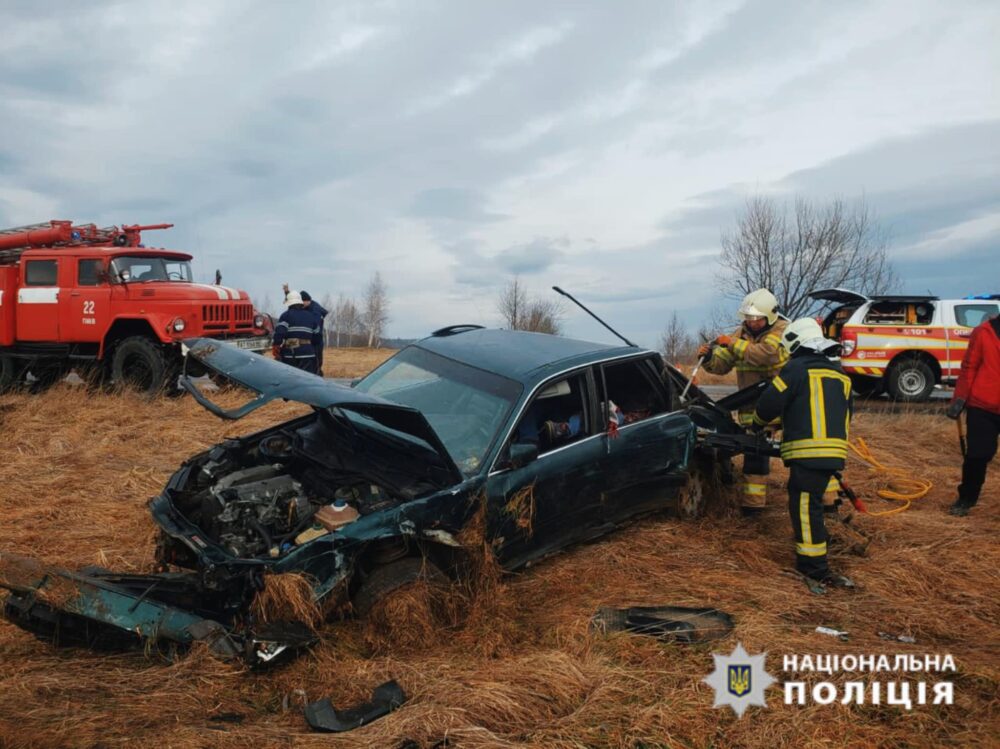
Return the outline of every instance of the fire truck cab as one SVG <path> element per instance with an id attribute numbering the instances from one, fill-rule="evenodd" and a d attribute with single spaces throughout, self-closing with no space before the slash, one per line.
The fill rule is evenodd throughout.
<path id="1" fill-rule="evenodd" d="M 65 377 L 72 370 L 89 379 L 109 381 L 150 393 L 175 385 L 182 362 L 179 340 L 187 337 L 204 336 L 228 339 L 244 348 L 263 352 L 271 346 L 267 318 L 256 312 L 246 292 L 224 286 L 195 283 L 188 253 L 142 246 L 140 239 L 141 230 L 167 228 L 172 225 L 110 227 L 102 230 L 92 225 L 75 226 L 67 220 L 0 231 L 0 393 L 31 381 L 42 387 Z"/>
<path id="2" fill-rule="evenodd" d="M 831 308 L 822 321 L 825 334 L 843 344 L 842 365 L 852 379 L 856 391 L 863 394 L 875 394 L 884 391 L 897 401 L 915 402 L 927 400 L 937 384 L 953 384 L 957 379 L 972 329 L 989 317 L 1000 313 L 1000 294 L 989 294 L 944 300 L 935 296 L 907 295 L 883 295 L 870 297 L 840 288 L 811 291 L 810 298 L 831 303 Z"/>

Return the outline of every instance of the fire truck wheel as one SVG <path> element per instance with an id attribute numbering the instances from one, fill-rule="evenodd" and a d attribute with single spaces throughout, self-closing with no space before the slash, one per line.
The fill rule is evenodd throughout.
<path id="1" fill-rule="evenodd" d="M 889 393 L 895 400 L 903 402 L 923 402 L 929 398 L 934 388 L 935 378 L 931 368 L 921 359 L 914 357 L 909 357 L 894 363 L 889 370 L 887 388 Z"/>
<path id="2" fill-rule="evenodd" d="M 8 392 L 17 388 L 24 384 L 26 369 L 21 360 L 8 356 L 0 356 L 0 393 Z"/>
<path id="3" fill-rule="evenodd" d="M 116 346 L 112 360 L 112 377 L 116 385 L 151 395 L 162 391 L 175 370 L 167 360 L 166 352 L 155 342 L 144 336 L 135 336 L 124 339 Z"/>

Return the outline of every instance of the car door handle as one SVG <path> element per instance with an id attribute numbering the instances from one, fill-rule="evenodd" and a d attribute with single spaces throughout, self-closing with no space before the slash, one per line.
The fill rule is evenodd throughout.
<path id="1" fill-rule="evenodd" d="M 72 291 L 74 292 L 71 292 L 71 296 L 76 297 L 76 296 L 80 296 L 80 292 L 76 291 Z"/>

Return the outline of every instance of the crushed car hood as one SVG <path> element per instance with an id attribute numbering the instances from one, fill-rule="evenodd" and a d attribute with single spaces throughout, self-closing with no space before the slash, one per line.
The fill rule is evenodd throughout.
<path id="1" fill-rule="evenodd" d="M 295 401 L 320 409 L 339 409 L 351 411 L 369 418 L 384 428 L 410 436 L 425 443 L 439 457 L 451 480 L 446 485 L 462 482 L 462 475 L 441 441 L 422 413 L 413 408 L 361 392 L 321 377 L 214 339 L 194 338 L 183 341 L 185 355 L 193 357 L 209 369 L 259 394 L 256 398 L 236 409 L 224 409 L 208 399 L 186 375 L 181 378 L 181 384 L 205 408 L 221 418 L 238 419 L 276 399 Z"/>

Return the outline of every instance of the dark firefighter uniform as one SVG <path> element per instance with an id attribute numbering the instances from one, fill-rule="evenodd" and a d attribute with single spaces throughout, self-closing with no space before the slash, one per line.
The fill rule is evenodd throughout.
<path id="1" fill-rule="evenodd" d="M 781 458 L 790 471 L 788 486 L 790 515 L 796 538 L 796 567 L 805 575 L 820 580 L 830 575 L 827 559 L 827 536 L 823 517 L 823 497 L 834 472 L 844 469 L 848 448 L 849 425 L 852 411 L 851 383 L 838 363 L 815 351 L 800 348 L 762 394 L 753 415 L 754 428 L 762 428 L 780 415 L 782 422 Z"/>
<path id="2" fill-rule="evenodd" d="M 738 388 L 742 389 L 763 380 L 772 380 L 788 360 L 788 354 L 781 345 L 781 336 L 788 322 L 781 318 L 776 318 L 774 322 L 757 333 L 750 331 L 743 325 L 729 337 L 722 337 L 729 343 L 715 346 L 710 359 L 705 362 L 704 369 L 708 372 L 721 375 L 735 369 Z M 743 478 L 741 503 L 747 512 L 765 507 L 767 503 L 767 485 L 764 477 L 770 473 L 769 460 L 766 456 L 745 456 L 743 463 Z M 745 426 L 752 425 L 753 405 L 738 411 L 738 421 Z M 775 419 L 770 428 L 780 429 L 780 419 Z"/>
<path id="3" fill-rule="evenodd" d="M 303 308 L 315 315 L 319 318 L 320 332 L 318 345 L 316 348 L 316 373 L 322 375 L 325 340 L 324 330 L 325 324 L 325 319 L 329 312 L 305 291 L 301 291 L 300 295 L 304 302 Z"/>
<path id="4" fill-rule="evenodd" d="M 283 362 L 312 373 L 317 373 L 317 363 L 316 352 L 321 333 L 321 324 L 317 315 L 305 309 L 299 303 L 290 307 L 280 316 L 273 335 L 273 346 L 278 357 Z"/>

